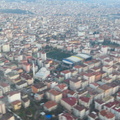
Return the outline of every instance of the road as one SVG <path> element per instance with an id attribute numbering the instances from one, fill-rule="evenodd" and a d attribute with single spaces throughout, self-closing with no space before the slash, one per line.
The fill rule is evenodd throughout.
<path id="1" fill-rule="evenodd" d="M 8 111 L 14 115 L 16 120 L 24 120 L 22 118 L 15 113 L 11 111 L 11 110 L 7 108 Z"/>
<path id="2" fill-rule="evenodd" d="M 29 98 L 31 102 L 32 102 L 34 107 L 35 107 L 36 111 L 34 115 L 34 120 L 38 120 L 36 119 L 38 118 L 40 114 L 39 115 L 40 111 L 40 106 L 38 106 L 35 102 L 34 98 L 30 96 L 32 95 L 29 94 Z"/>

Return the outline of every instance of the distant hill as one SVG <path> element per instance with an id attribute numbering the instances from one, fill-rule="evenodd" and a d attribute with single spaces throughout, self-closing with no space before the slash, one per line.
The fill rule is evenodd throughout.
<path id="1" fill-rule="evenodd" d="M 7 2 L 23 2 L 21 1 L 30 2 L 35 2 L 37 0 L 4 0 Z"/>
<path id="2" fill-rule="evenodd" d="M 6 13 L 19 14 L 34 14 L 32 12 L 24 10 L 18 9 L 0 9 L 0 13 Z"/>

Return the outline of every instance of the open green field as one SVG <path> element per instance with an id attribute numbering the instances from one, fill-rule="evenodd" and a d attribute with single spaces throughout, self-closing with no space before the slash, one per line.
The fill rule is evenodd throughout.
<path id="1" fill-rule="evenodd" d="M 64 58 L 71 56 L 72 54 L 68 52 L 57 49 L 54 49 L 48 52 L 47 53 L 47 57 L 50 58 L 60 60 L 60 61 Z"/>

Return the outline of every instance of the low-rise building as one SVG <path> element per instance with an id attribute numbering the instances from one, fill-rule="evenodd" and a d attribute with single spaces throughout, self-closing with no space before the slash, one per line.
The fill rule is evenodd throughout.
<path id="1" fill-rule="evenodd" d="M 79 104 L 84 106 L 88 108 L 89 108 L 90 104 L 91 104 L 92 100 L 91 98 L 85 96 L 81 96 L 79 99 Z"/>
<path id="2" fill-rule="evenodd" d="M 15 85 L 17 89 L 21 89 L 28 86 L 27 82 L 22 80 L 21 81 L 15 84 Z"/>
<path id="3" fill-rule="evenodd" d="M 76 118 L 72 115 L 69 113 L 62 113 L 58 115 L 59 120 L 77 120 L 77 118 Z"/>
<path id="4" fill-rule="evenodd" d="M 1 82 L 0 85 L 1 90 L 2 88 L 3 93 L 6 93 L 10 91 L 10 85 L 4 82 Z"/>
<path id="5" fill-rule="evenodd" d="M 115 115 L 116 119 L 119 119 L 120 117 L 120 101 L 114 101 L 112 102 L 106 103 L 103 107 L 104 109 L 109 111 L 113 113 Z"/>
<path id="6" fill-rule="evenodd" d="M 68 88 L 67 84 L 63 83 L 57 85 L 53 88 L 60 92 L 64 91 L 64 90 L 68 89 Z"/>
<path id="7" fill-rule="evenodd" d="M 108 96 L 112 94 L 113 92 L 113 88 L 110 86 L 106 84 L 99 86 L 99 89 L 102 90 L 103 90 L 104 94 L 104 96 Z"/>
<path id="8" fill-rule="evenodd" d="M 13 110 L 19 110 L 21 107 L 21 101 L 17 100 L 11 103 Z"/>
<path id="9" fill-rule="evenodd" d="M 21 93 L 18 91 L 11 91 L 8 95 L 8 101 L 9 103 L 13 102 L 17 100 L 21 101 Z"/>
<path id="10" fill-rule="evenodd" d="M 101 110 L 99 113 L 99 119 L 102 120 L 115 120 L 115 115 L 111 112 L 110 112 L 107 110 Z"/>
<path id="11" fill-rule="evenodd" d="M 46 102 L 43 106 L 45 111 L 51 111 L 56 109 L 57 107 L 57 103 L 53 101 L 50 101 Z"/>
<path id="12" fill-rule="evenodd" d="M 58 101 L 59 103 L 62 98 L 62 93 L 53 89 L 52 89 L 46 92 L 46 94 L 47 98 L 58 103 Z"/>
<path id="13" fill-rule="evenodd" d="M 72 79 L 69 81 L 70 89 L 75 90 L 80 88 L 81 86 L 81 80 L 76 78 L 77 79 Z"/>
<path id="14" fill-rule="evenodd" d="M 76 91 L 70 90 L 67 92 L 67 97 L 73 97 L 77 98 L 77 96 L 78 96 Z"/>
<path id="15" fill-rule="evenodd" d="M 32 76 L 28 75 L 30 74 L 23 73 L 21 74 L 20 75 L 21 79 L 27 82 L 28 85 L 32 85 L 34 81 Z"/>
<path id="16" fill-rule="evenodd" d="M 76 104 L 77 106 L 77 99 L 73 97 L 69 97 L 67 98 L 62 98 L 61 101 L 61 105 L 69 111 L 72 111 L 72 109 Z"/>
<path id="17" fill-rule="evenodd" d="M 73 114 L 77 117 L 81 119 L 83 119 L 89 114 L 89 110 L 83 106 L 81 105 L 77 105 L 73 107 L 72 110 Z"/>
<path id="18" fill-rule="evenodd" d="M 24 105 L 24 109 L 25 108 L 29 107 L 30 103 L 30 99 L 28 98 L 24 98 L 21 100 L 23 107 Z"/>
<path id="19" fill-rule="evenodd" d="M 77 65 L 72 68 L 78 71 L 78 73 L 82 72 L 83 68 L 82 70 L 82 66 L 78 65 Z"/>
<path id="20" fill-rule="evenodd" d="M 62 75 L 56 75 L 54 78 L 55 81 L 60 82 L 64 81 L 64 76 Z"/>
<path id="21" fill-rule="evenodd" d="M 88 80 L 89 84 L 95 82 L 95 74 L 93 73 L 87 73 L 83 75 L 83 78 L 86 80 Z"/>
<path id="22" fill-rule="evenodd" d="M 113 81 L 112 78 L 108 77 L 104 77 L 103 79 L 102 77 L 102 82 L 107 83 L 111 83 Z"/>
<path id="23" fill-rule="evenodd" d="M 63 75 L 65 79 L 67 79 L 71 77 L 71 71 L 69 70 L 63 70 L 65 71 L 61 71 L 61 75 Z"/>
<path id="24" fill-rule="evenodd" d="M 34 99 L 38 101 L 42 100 L 44 95 L 44 91 L 40 92 L 35 93 L 34 98 Z"/>
<path id="25" fill-rule="evenodd" d="M 47 85 L 46 85 L 43 83 L 40 83 L 32 85 L 32 92 L 35 93 L 43 91 L 47 89 Z"/>
<path id="26" fill-rule="evenodd" d="M 97 120 L 98 119 L 99 120 L 98 117 L 97 113 L 93 111 L 94 112 L 91 112 L 88 116 L 88 120 Z"/>
<path id="27" fill-rule="evenodd" d="M 9 79 L 13 80 L 19 77 L 19 75 L 16 71 L 12 71 L 6 74 L 6 75 Z"/>
<path id="28" fill-rule="evenodd" d="M 6 113 L 6 114 L 2 116 L 1 120 L 15 120 L 15 119 L 14 115 L 10 113 Z"/>

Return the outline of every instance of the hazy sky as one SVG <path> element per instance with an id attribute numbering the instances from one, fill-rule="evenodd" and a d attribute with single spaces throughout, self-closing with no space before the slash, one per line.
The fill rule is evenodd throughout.
<path id="1" fill-rule="evenodd" d="M 4 0 L 7 1 L 20 1 L 18 2 L 23 1 L 28 1 L 26 2 L 33 1 L 39 1 L 41 2 L 46 1 L 50 1 L 48 2 L 52 1 L 53 2 L 58 1 L 56 2 L 61 1 L 59 2 L 66 1 L 75 1 L 80 2 L 80 1 L 84 2 L 93 3 L 103 3 L 104 5 L 104 3 L 108 4 L 112 3 L 115 4 L 113 3 L 118 4 L 120 4 L 120 0 Z"/>

